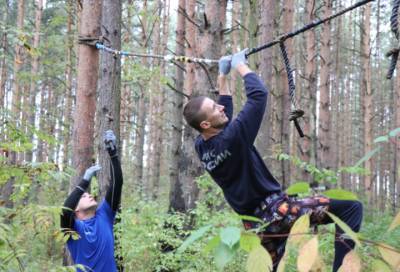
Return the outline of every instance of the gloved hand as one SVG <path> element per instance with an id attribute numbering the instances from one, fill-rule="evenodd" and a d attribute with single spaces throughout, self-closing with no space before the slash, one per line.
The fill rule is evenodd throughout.
<path id="1" fill-rule="evenodd" d="M 90 181 L 93 176 L 101 169 L 101 166 L 99 165 L 96 165 L 92 166 L 87 169 L 86 170 L 84 174 L 83 179 L 87 181 Z"/>
<path id="2" fill-rule="evenodd" d="M 112 150 L 112 151 L 116 149 L 116 136 L 114 134 L 112 130 L 107 130 L 104 134 L 103 138 L 106 148 Z"/>
<path id="3" fill-rule="evenodd" d="M 236 69 L 238 65 L 243 64 L 247 64 L 247 60 L 245 55 L 248 51 L 248 48 L 245 49 L 237 53 L 232 56 L 231 66 Z"/>
<path id="4" fill-rule="evenodd" d="M 232 56 L 230 55 L 226 56 L 224 56 L 220 58 L 218 64 L 219 70 L 219 74 L 221 75 L 225 75 L 229 74 L 231 67 L 231 62 Z"/>

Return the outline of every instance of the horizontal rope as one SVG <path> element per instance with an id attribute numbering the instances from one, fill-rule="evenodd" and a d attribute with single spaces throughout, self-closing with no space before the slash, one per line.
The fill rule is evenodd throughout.
<path id="1" fill-rule="evenodd" d="M 108 47 L 103 44 L 99 42 L 96 43 L 96 48 L 100 50 L 102 50 L 112 54 L 117 55 L 124 57 L 141 57 L 154 58 L 161 59 L 168 62 L 171 61 L 176 61 L 190 63 L 202 63 L 209 64 L 218 63 L 218 60 L 200 58 L 196 58 L 184 56 L 167 55 L 163 56 L 163 55 L 150 54 L 136 53 L 118 50 Z"/>

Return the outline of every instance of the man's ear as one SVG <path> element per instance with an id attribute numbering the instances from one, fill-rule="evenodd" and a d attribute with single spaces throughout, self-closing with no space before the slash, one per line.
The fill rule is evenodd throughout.
<path id="1" fill-rule="evenodd" d="M 206 121 L 203 121 L 200 123 L 200 127 L 204 130 L 208 129 L 210 126 L 211 125 L 210 122 Z"/>

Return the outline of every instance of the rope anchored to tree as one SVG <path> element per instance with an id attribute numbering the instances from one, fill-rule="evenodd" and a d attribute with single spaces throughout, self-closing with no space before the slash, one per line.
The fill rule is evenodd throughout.
<path id="1" fill-rule="evenodd" d="M 115 55 L 118 55 L 124 57 L 141 57 L 154 58 L 161 59 L 168 62 L 171 61 L 176 61 L 190 63 L 205 63 L 207 64 L 218 63 L 218 60 L 207 59 L 201 58 L 196 58 L 184 56 L 166 55 L 147 54 L 130 52 L 117 50 L 109 47 L 100 42 L 98 42 L 94 45 L 97 49 L 105 51 Z"/>
<path id="2" fill-rule="evenodd" d="M 304 115 L 304 111 L 297 108 L 297 105 L 295 97 L 295 85 L 293 75 L 293 71 L 290 67 L 290 62 L 285 48 L 284 41 L 306 31 L 355 9 L 376 0 L 363 0 L 351 6 L 323 19 L 316 20 L 298 29 L 280 36 L 274 40 L 258 47 L 250 49 L 245 58 L 255 53 L 273 46 L 279 44 L 284 61 L 288 79 L 289 93 L 294 110 L 290 112 L 289 120 L 293 121 L 300 137 L 305 137 L 297 119 Z M 165 61 L 175 61 L 191 63 L 208 64 L 217 64 L 218 60 L 200 58 L 196 58 L 184 56 L 166 55 L 160 55 L 136 53 L 118 50 L 112 48 L 105 45 L 102 39 L 83 38 L 79 37 L 79 42 L 95 47 L 99 50 L 103 50 L 116 56 L 127 57 L 144 57 L 161 59 Z M 391 22 L 392 30 L 395 34 L 397 38 L 399 38 L 397 21 L 398 13 L 398 9 L 400 4 L 400 0 L 394 0 L 394 6 L 392 11 Z M 391 78 L 397 61 L 400 50 L 400 48 L 394 48 L 388 54 L 388 56 L 392 56 L 391 68 L 387 77 Z"/>

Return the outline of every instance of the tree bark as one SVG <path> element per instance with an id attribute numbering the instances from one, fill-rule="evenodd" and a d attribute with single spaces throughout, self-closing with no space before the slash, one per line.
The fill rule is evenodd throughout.
<path id="1" fill-rule="evenodd" d="M 362 93 L 361 100 L 364 128 L 363 134 L 364 136 L 364 149 L 363 153 L 365 154 L 369 153 L 372 149 L 373 135 L 373 124 L 372 126 L 373 118 L 373 90 L 371 84 L 371 74 L 370 51 L 371 50 L 370 43 L 370 29 L 371 7 L 368 3 L 364 8 L 363 19 L 363 23 L 361 29 L 362 34 L 361 39 L 361 52 L 362 72 L 361 91 Z M 366 175 L 364 178 L 365 193 L 367 197 L 369 204 L 371 204 L 372 192 L 372 179 L 371 175 Z M 373 172 L 371 160 L 367 160 L 364 164 L 364 167 L 369 171 Z"/>
<path id="2" fill-rule="evenodd" d="M 221 48 L 223 45 L 223 28 L 225 24 L 226 12 L 226 1 L 209 0 L 206 4 L 204 14 L 201 14 L 202 20 L 196 32 L 196 40 L 191 40 L 189 34 L 189 29 L 187 39 L 191 47 L 196 42 L 196 56 L 201 58 L 218 59 L 221 55 Z M 180 160 L 180 181 L 187 186 L 185 200 L 187 209 L 194 208 L 199 192 L 195 179 L 204 172 L 194 149 L 193 140 L 196 136 L 193 129 L 185 125 L 181 162 Z M 196 65 L 194 71 L 194 83 L 193 88 L 185 88 L 192 91 L 191 96 L 203 95 L 212 96 L 208 91 L 214 89 L 218 71 L 217 65 L 209 67 L 200 65 Z M 194 14 L 194 1 L 189 0 L 187 10 L 191 19 L 196 22 Z"/>
<path id="3" fill-rule="evenodd" d="M 6 56 L 5 52 L 7 52 L 8 48 L 7 30 L 2 33 L 1 43 L 1 47 L 3 52 L 4 52 L 0 62 L 0 108 L 4 109 L 5 105 L 5 97 L 6 91 L 5 87 L 7 78 L 7 71 Z M 3 15 L 3 22 L 8 23 L 9 4 L 9 0 L 6 0 L 6 6 L 5 8 L 6 10 Z M 4 135 L 5 134 L 1 133 L 0 140 L 3 140 Z M 2 117 L 0 117 L 0 122 L 2 119 Z"/>
<path id="4" fill-rule="evenodd" d="M 21 107 L 21 103 L 22 99 L 21 95 L 19 73 L 23 66 L 25 57 L 24 48 L 20 43 L 17 43 L 15 47 L 15 54 L 14 63 L 13 76 L 12 93 L 13 91 L 12 100 L 11 111 L 13 115 L 13 119 L 17 122 L 20 120 L 21 112 L 22 112 Z M 23 0 L 18 0 L 17 23 L 17 28 L 21 33 L 24 31 L 25 1 Z M 13 151 L 10 155 L 10 160 L 12 164 L 16 163 L 18 159 L 18 154 Z M 25 39 L 25 37 L 21 35 L 20 39 Z"/>
<path id="5" fill-rule="evenodd" d="M 85 44 L 80 44 L 78 50 L 78 56 L 76 104 L 73 129 L 73 166 L 76 171 L 76 175 L 69 186 L 71 190 L 79 181 L 86 168 L 92 164 L 94 143 L 94 120 L 96 108 L 96 95 L 99 61 L 99 53 L 97 49 Z M 100 28 L 102 4 L 100 0 L 83 0 L 82 5 L 80 29 L 79 34 L 84 37 L 98 38 L 101 34 Z"/>
<path id="6" fill-rule="evenodd" d="M 20 87 L 18 79 L 18 74 L 21 69 L 23 64 L 24 52 L 24 48 L 17 43 L 15 50 L 14 66 L 13 75 L 13 92 L 11 110 L 13 115 L 12 118 L 15 122 L 17 127 L 18 127 L 17 121 L 19 123 L 21 111 L 20 107 L 21 103 Z M 13 202 L 10 198 L 13 192 L 13 177 L 2 186 L 1 191 L 1 196 L 5 207 L 12 208 L 13 206 Z M 18 2 L 17 23 L 17 27 L 19 31 L 23 32 L 24 26 L 24 0 L 19 0 Z M 17 164 L 17 152 L 13 151 L 10 154 L 9 160 L 10 164 Z"/>
<path id="7" fill-rule="evenodd" d="M 29 117 L 28 126 L 35 127 L 36 103 L 37 83 L 37 78 L 39 70 L 39 56 L 38 52 L 40 40 L 41 22 L 43 7 L 43 0 L 35 0 L 36 7 L 35 14 L 35 31 L 33 41 L 33 46 L 34 50 L 38 50 L 32 55 L 31 80 L 29 90 L 29 103 L 27 109 L 26 107 L 26 112 L 28 112 L 28 119 Z M 25 155 L 25 162 L 31 162 L 32 160 L 33 150 L 28 150 Z M 33 143 L 33 134 L 31 129 L 27 129 L 27 133 Z"/>
<path id="8" fill-rule="evenodd" d="M 146 116 L 146 90 L 147 82 L 139 83 L 139 95 L 137 123 L 136 129 L 135 156 L 134 170 L 135 180 L 137 183 L 137 188 L 140 195 L 143 196 L 145 192 L 144 189 L 143 167 L 144 153 L 145 136 Z M 146 47 L 147 37 L 147 1 L 144 1 L 142 10 L 145 15 L 141 17 L 141 38 L 140 42 L 142 48 Z M 148 58 L 142 58 L 141 63 L 143 67 L 148 67 Z"/>
<path id="9" fill-rule="evenodd" d="M 72 92 L 73 68 L 73 62 L 72 58 L 74 46 L 74 34 L 72 28 L 74 24 L 73 20 L 74 4 L 74 0 L 68 0 L 66 4 L 67 6 L 67 12 L 68 16 L 67 20 L 66 55 L 65 81 L 66 82 L 64 104 L 65 104 L 64 115 L 63 138 L 63 163 L 64 167 L 69 165 L 70 155 L 70 151 L 71 131 L 70 131 L 72 119 L 72 105 L 73 101 Z"/>
<path id="10" fill-rule="evenodd" d="M 306 39 L 305 43 L 306 51 L 305 78 L 305 89 L 302 93 L 302 96 L 300 104 L 305 111 L 305 114 L 303 118 L 303 130 L 305 137 L 300 141 L 299 150 L 301 160 L 307 163 L 315 163 L 313 154 L 315 151 L 312 144 L 316 139 L 315 131 L 316 117 L 316 103 L 317 83 L 316 48 L 316 38 L 315 31 L 311 29 L 305 33 Z M 307 22 L 312 22 L 315 18 L 315 0 L 306 0 L 306 14 Z M 306 171 L 302 171 L 301 178 L 304 181 L 312 181 L 309 175 Z"/>
<path id="11" fill-rule="evenodd" d="M 112 130 L 117 138 L 117 145 L 119 149 L 119 154 L 121 154 L 120 137 L 120 128 L 121 82 L 121 58 L 109 53 L 103 52 L 100 57 L 98 89 L 97 118 L 98 125 L 97 134 L 99 138 L 97 150 L 99 155 L 99 162 L 102 168 L 99 174 L 98 178 L 101 196 L 104 196 L 111 179 L 110 174 L 110 168 L 109 155 L 104 146 L 103 137 L 105 130 Z M 121 28 L 122 6 L 121 0 L 114 0 L 112 1 L 103 1 L 101 24 L 102 34 L 109 42 L 111 47 L 117 50 L 121 50 Z"/>
<path id="12" fill-rule="evenodd" d="M 318 138 L 318 144 L 319 156 L 317 165 L 324 168 L 331 169 L 331 122 L 330 109 L 331 105 L 330 98 L 330 72 L 331 60 L 330 56 L 331 52 L 330 48 L 331 42 L 331 37 L 330 22 L 326 22 L 323 26 L 321 37 L 321 48 L 320 59 L 321 63 L 320 78 L 320 82 L 319 113 Z M 324 13 L 323 17 L 326 17 L 330 15 L 332 11 L 332 1 L 328 0 L 324 6 Z"/>
<path id="13" fill-rule="evenodd" d="M 169 211 L 185 212 L 185 202 L 183 196 L 183 185 L 179 177 L 179 162 L 181 154 L 182 134 L 183 123 L 182 116 L 183 96 L 175 91 L 171 95 L 171 135 L 170 139 L 171 147 L 171 159 L 169 173 L 170 182 L 169 205 Z M 176 55 L 185 55 L 185 18 L 183 14 L 186 10 L 186 0 L 179 0 L 176 30 Z M 176 90 L 183 91 L 184 79 L 184 72 L 182 68 L 176 65 L 175 72 L 175 86 Z"/>
<path id="14" fill-rule="evenodd" d="M 287 74 L 284 68 L 280 72 L 281 92 L 282 93 L 280 103 L 282 115 L 281 122 L 281 136 L 280 141 L 282 148 L 282 153 L 290 154 L 290 126 L 294 124 L 289 123 L 289 116 L 291 105 L 289 93 L 288 88 L 288 81 Z M 294 14 L 294 0 L 288 0 L 284 2 L 283 13 L 283 32 L 286 33 L 290 32 L 293 28 Z M 283 188 L 287 188 L 290 184 L 290 162 L 282 159 L 281 164 L 282 169 L 281 180 Z M 293 52 L 293 40 L 288 38 L 285 42 L 287 52 L 291 65 L 293 66 L 294 55 Z"/>
<path id="15" fill-rule="evenodd" d="M 273 83 L 274 69 L 273 59 L 274 50 L 264 50 L 260 52 L 260 69 L 262 78 L 269 90 L 268 102 L 267 107 L 256 143 L 257 148 L 263 157 L 265 162 L 270 161 L 271 165 L 274 165 L 275 160 L 267 160 L 268 156 L 274 151 L 271 147 L 274 143 L 271 139 L 273 118 L 272 117 L 273 113 L 272 108 L 275 98 L 273 94 L 276 93 L 276 89 Z M 275 24 L 276 16 L 276 6 L 279 5 L 277 1 L 269 0 L 264 0 L 260 2 L 259 10 L 264 15 L 260 17 L 260 31 L 261 33 L 259 41 L 260 44 L 269 41 L 273 40 L 276 33 L 276 22 Z"/>

